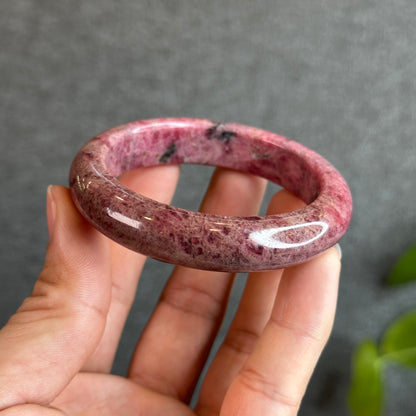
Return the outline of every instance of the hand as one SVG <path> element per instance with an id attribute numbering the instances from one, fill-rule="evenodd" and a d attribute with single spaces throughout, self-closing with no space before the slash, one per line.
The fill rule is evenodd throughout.
<path id="1" fill-rule="evenodd" d="M 204 381 L 196 408 L 192 410 L 188 404 L 224 315 L 234 276 L 228 273 L 210 272 L 176 267 L 138 343 L 126 378 L 109 374 L 124 324 L 133 301 L 139 277 L 145 258 L 108 240 L 83 220 L 74 207 L 67 188 L 55 186 L 48 190 L 47 210 L 50 239 L 45 264 L 32 293 L 0 332 L 0 416 L 124 415 L 215 416 L 296 415 L 307 384 L 331 330 L 335 312 L 340 263 L 336 248 L 332 249 L 307 263 L 284 270 L 250 274 L 239 307 L 224 342 L 212 362 Z M 217 169 L 202 205 L 202 210 L 225 215 L 253 215 L 257 212 L 265 187 L 264 179 L 225 169 Z M 154 199 L 169 202 L 174 191 L 179 173 L 178 166 L 164 166 L 128 172 L 122 179 L 129 187 Z M 270 203 L 269 214 L 296 209 L 303 204 L 285 190 L 275 195 Z"/>

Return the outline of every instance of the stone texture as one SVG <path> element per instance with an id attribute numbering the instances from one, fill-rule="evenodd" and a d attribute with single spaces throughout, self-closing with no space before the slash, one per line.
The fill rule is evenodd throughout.
<path id="1" fill-rule="evenodd" d="M 241 272 L 282 268 L 303 262 L 335 244 L 346 231 L 352 214 L 352 201 L 348 186 L 337 170 L 319 155 L 300 144 L 264 130 L 233 123 L 217 123 L 207 120 L 179 118 L 167 118 L 134 122 L 111 129 L 96 136 L 82 148 L 74 160 L 70 175 L 70 184 L 74 201 L 82 214 L 103 233 L 128 248 L 166 262 L 204 269 Z M 305 208 L 290 213 L 260 217 L 226 217 L 198 213 L 162 204 L 134 193 L 117 181 L 116 177 L 130 169 L 163 163 L 183 164 L 188 163 L 222 166 L 262 176 L 284 187 L 297 195 L 308 204 Z"/>
<path id="2" fill-rule="evenodd" d="M 401 312 L 415 307 L 416 284 L 392 289 L 383 284 L 385 275 L 401 253 L 415 241 L 416 115 L 415 0 L 342 1 L 232 0 L 225 2 L 191 2 L 184 0 L 154 2 L 133 0 L 109 1 L 16 0 L 3 2 L 0 17 L 1 129 L 0 150 L 0 230 L 1 291 L 0 318 L 2 326 L 30 292 L 43 264 L 48 237 L 45 216 L 45 192 L 49 183 L 66 185 L 69 167 L 75 153 L 95 132 L 138 119 L 182 115 L 236 121 L 286 135 L 313 149 L 333 163 L 347 180 L 354 198 L 354 215 L 347 233 L 342 239 L 343 259 L 337 314 L 332 335 L 308 387 L 299 415 L 350 416 L 345 404 L 353 348 L 364 338 L 378 339 L 383 329 Z M 148 319 L 171 269 L 168 264 L 149 260 L 142 274 L 136 299 L 124 331 L 113 372 L 124 376 L 137 340 Z M 391 416 L 415 416 L 416 401 L 411 399 L 416 389 L 416 376 L 397 367 L 397 376 L 387 378 L 388 396 L 385 413 Z M 209 180 L 209 168 L 183 164 L 181 178 L 172 204 L 196 210 Z M 221 343 L 238 304 L 239 292 L 234 291 L 230 300 L 230 313 L 225 319 L 216 346 Z M 276 188 L 271 184 L 265 196 L 265 206 Z M 244 285 L 243 276 L 237 276 L 236 288 Z"/>

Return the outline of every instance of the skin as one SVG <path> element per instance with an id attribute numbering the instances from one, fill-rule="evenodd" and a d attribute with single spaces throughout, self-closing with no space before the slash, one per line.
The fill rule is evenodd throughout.
<path id="1" fill-rule="evenodd" d="M 132 304 L 145 258 L 114 243 L 93 229 L 79 214 L 73 205 L 67 188 L 55 186 L 48 188 L 47 214 L 50 239 L 44 267 L 31 294 L 0 332 L 0 416 L 136 415 L 207 416 L 296 415 L 310 377 L 330 334 L 335 313 L 340 265 L 339 253 L 333 248 L 309 262 L 288 269 L 254 273 L 250 275 L 236 314 L 224 342 L 209 368 L 195 409 L 191 409 L 188 404 L 224 315 L 234 277 L 231 273 L 202 271 L 180 267 L 175 268 L 137 345 L 126 377 L 113 376 L 110 372 L 123 327 Z M 217 168 L 200 210 L 223 215 L 255 215 L 265 190 L 265 180 L 239 172 Z M 130 171 L 121 180 L 135 191 L 164 202 L 170 202 L 179 174 L 178 166 L 162 166 Z M 287 212 L 302 206 L 303 202 L 282 190 L 270 200 L 269 213 Z"/>

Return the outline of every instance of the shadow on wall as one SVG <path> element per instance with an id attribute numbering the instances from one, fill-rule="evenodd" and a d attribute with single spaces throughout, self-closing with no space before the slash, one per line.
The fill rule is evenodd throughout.
<path id="1" fill-rule="evenodd" d="M 300 410 L 300 415 L 306 415 L 310 416 L 324 414 L 331 414 L 339 416 L 350 416 L 346 402 L 346 396 L 349 386 L 351 356 L 354 346 L 348 338 L 333 336 L 330 339 L 323 353 L 309 385 Z"/>

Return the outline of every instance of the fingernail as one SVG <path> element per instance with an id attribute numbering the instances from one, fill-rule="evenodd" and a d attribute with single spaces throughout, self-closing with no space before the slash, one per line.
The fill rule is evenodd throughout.
<path id="1" fill-rule="evenodd" d="M 339 243 L 337 243 L 334 247 L 337 251 L 339 258 L 340 261 L 342 258 L 342 251 L 341 247 Z"/>
<path id="2" fill-rule="evenodd" d="M 51 237 L 54 228 L 56 215 L 56 202 L 53 193 L 53 185 L 49 185 L 47 189 L 47 223 L 49 235 Z"/>

